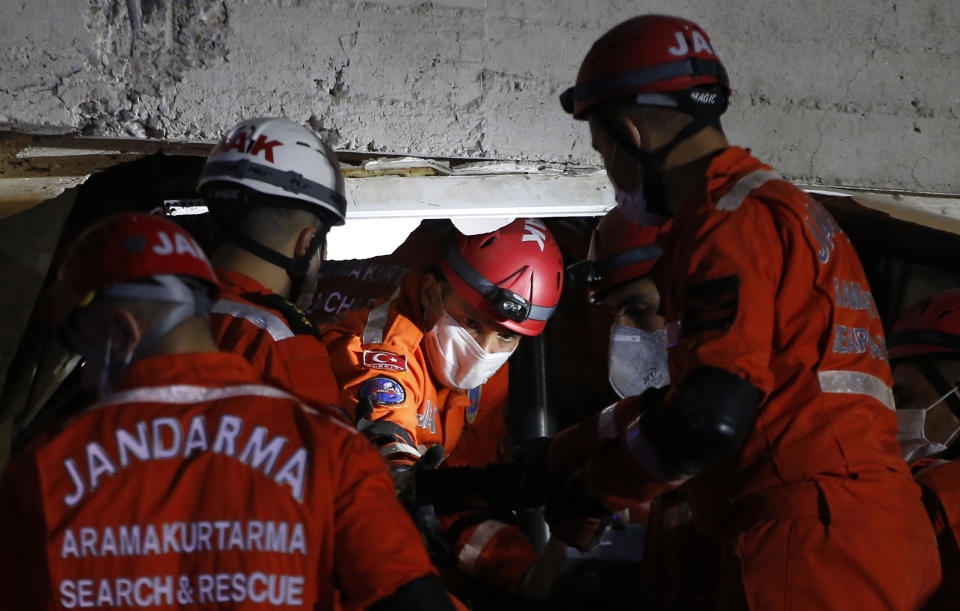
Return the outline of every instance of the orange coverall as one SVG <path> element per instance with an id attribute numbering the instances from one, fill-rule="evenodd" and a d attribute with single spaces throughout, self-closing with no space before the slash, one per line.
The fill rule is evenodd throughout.
<path id="1" fill-rule="evenodd" d="M 215 341 L 222 350 L 241 355 L 250 362 L 265 383 L 287 389 L 311 405 L 336 405 L 339 395 L 336 379 L 331 371 L 326 347 L 320 342 L 310 321 L 287 302 L 288 315 L 298 317 L 293 329 L 284 313 L 271 307 L 264 300 L 271 299 L 280 304 L 285 301 L 254 280 L 242 274 L 225 270 L 216 270 L 221 283 L 221 296 L 212 308 L 211 325 Z"/>
<path id="2" fill-rule="evenodd" d="M 674 389 L 664 398 L 668 409 L 687 373 L 706 365 L 738 375 L 763 393 L 749 436 L 736 455 L 710 467 L 688 481 L 693 522 L 699 534 L 714 547 L 720 609 L 917 609 L 935 591 L 940 578 L 935 542 L 919 493 L 901 456 L 882 327 L 860 263 L 847 237 L 820 204 L 777 176 L 745 150 L 733 146 L 711 160 L 701 191 L 680 210 L 654 272 L 667 325 L 679 323 L 679 336 L 668 354 Z M 559 434 L 550 461 L 561 472 L 592 458 L 597 490 L 648 499 L 665 490 L 637 464 L 626 466 L 625 426 L 643 412 L 643 396 L 621 400 L 612 416 L 598 416 Z M 604 439 L 621 439 L 612 451 Z"/>
<path id="3" fill-rule="evenodd" d="M 420 342 L 423 336 L 419 299 L 420 273 L 411 273 L 397 289 L 394 297 L 371 308 L 347 313 L 339 324 L 325 327 L 323 335 L 342 394 L 338 404 L 356 407 L 360 395 L 372 399 L 373 412 L 366 417 L 381 427 L 374 435 L 379 438 L 381 455 L 392 465 L 411 465 L 430 445 L 441 444 L 451 465 L 483 466 L 498 459 L 497 448 L 505 433 L 503 414 L 507 399 L 508 372 L 506 365 L 479 389 L 469 392 L 449 389 L 436 383 L 430 373 Z M 452 548 L 462 572 L 498 586 L 513 590 L 518 589 L 526 572 L 540 558 L 519 529 L 495 520 L 486 520 L 462 530 Z M 464 452 L 460 452 L 461 435 L 464 439 Z"/>
<path id="4" fill-rule="evenodd" d="M 912 465 L 916 480 L 923 490 L 923 500 L 936 534 L 940 556 L 943 579 L 941 587 L 929 605 L 924 608 L 931 611 L 955 609 L 960 598 L 960 462 L 931 459 L 923 459 Z"/>
<path id="5" fill-rule="evenodd" d="M 133 363 L 116 394 L 84 411 L 65 426 L 42 436 L 11 460 L 0 485 L 0 609 L 106 606 L 181 608 L 263 608 L 266 604 L 320 609 L 365 608 L 414 579 L 435 574 L 415 528 L 396 499 L 392 482 L 369 442 L 335 411 L 309 408 L 284 391 L 263 385 L 245 360 L 227 353 L 193 353 L 149 358 Z M 371 524 L 391 524 L 389 529 L 371 528 Z"/>

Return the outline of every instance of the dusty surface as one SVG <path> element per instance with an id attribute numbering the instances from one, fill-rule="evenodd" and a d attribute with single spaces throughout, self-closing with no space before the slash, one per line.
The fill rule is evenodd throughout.
<path id="1" fill-rule="evenodd" d="M 584 125 L 568 120 L 556 102 L 556 95 L 571 82 L 586 48 L 607 28 L 638 11 L 677 11 L 675 4 L 662 1 L 588 0 L 297 1 L 233 0 L 0 0 L 0 128 L 31 133 L 79 132 L 86 135 L 210 141 L 243 116 L 281 113 L 324 132 L 337 149 L 454 157 L 596 163 Z M 733 4 L 693 0 L 684 4 L 683 14 L 701 23 L 711 33 L 715 47 L 727 65 L 736 94 L 725 122 L 732 140 L 750 145 L 790 177 L 805 183 L 944 193 L 960 192 L 953 154 L 960 143 L 957 121 L 960 72 L 955 69 L 960 7 L 951 0 L 899 3 L 889 0 L 840 3 L 827 0 L 746 0 Z"/>

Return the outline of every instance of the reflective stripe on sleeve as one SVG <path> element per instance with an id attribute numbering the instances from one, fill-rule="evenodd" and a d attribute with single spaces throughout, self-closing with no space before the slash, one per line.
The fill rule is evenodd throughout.
<path id="1" fill-rule="evenodd" d="M 615 411 L 616 403 L 603 409 L 599 415 L 598 422 L 598 436 L 600 440 L 610 440 L 619 438 Z"/>
<path id="2" fill-rule="evenodd" d="M 744 176 L 717 202 L 715 207 L 717 210 L 730 211 L 734 211 L 738 209 L 746 197 L 754 190 L 771 180 L 783 180 L 781 176 L 774 172 L 765 170 L 757 170 Z"/>
<path id="3" fill-rule="evenodd" d="M 382 446 L 379 450 L 380 456 L 386 458 L 393 454 L 404 453 L 419 457 L 423 454 L 414 446 L 400 442 L 395 442 Z"/>
<path id="4" fill-rule="evenodd" d="M 384 340 L 384 332 L 386 325 L 391 304 L 399 295 L 402 285 L 399 284 L 389 299 L 372 308 L 369 313 L 367 322 L 362 335 L 362 345 L 375 344 L 382 344 Z"/>
<path id="5" fill-rule="evenodd" d="M 275 342 L 295 336 L 285 321 L 277 316 L 258 307 L 245 303 L 224 299 L 219 299 L 214 304 L 211 311 L 212 313 L 228 315 L 245 320 L 269 333 Z"/>
<path id="6" fill-rule="evenodd" d="M 486 520 L 479 525 L 474 531 L 469 540 L 463 547 L 458 556 L 458 564 L 459 568 L 469 575 L 474 575 L 477 560 L 486 546 L 492 539 L 497 532 L 508 526 L 506 523 L 494 520 Z"/>
<path id="7" fill-rule="evenodd" d="M 889 409 L 895 410 L 895 404 L 892 389 L 882 380 L 872 375 L 860 372 L 841 370 L 830 370 L 817 372 L 822 393 L 856 394 L 863 395 L 873 398 Z"/>

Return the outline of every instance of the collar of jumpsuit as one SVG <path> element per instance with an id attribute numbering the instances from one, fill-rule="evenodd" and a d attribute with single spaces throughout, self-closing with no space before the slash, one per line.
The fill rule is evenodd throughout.
<path id="1" fill-rule="evenodd" d="M 703 188 L 695 190 L 691 196 L 683 205 L 674 218 L 690 217 L 697 214 L 699 210 L 707 206 L 712 211 L 717 199 L 710 196 L 720 190 L 729 188 L 731 177 L 741 171 L 746 160 L 753 159 L 750 150 L 736 146 L 730 146 L 718 154 L 712 159 L 703 176 Z M 671 229 L 657 239 L 657 243 L 666 251 L 671 248 L 678 234 L 676 222 Z M 762 163 L 760 169 L 771 170 L 770 166 Z"/>
<path id="2" fill-rule="evenodd" d="M 214 270 L 221 283 L 221 296 L 227 296 L 233 294 L 256 293 L 268 295 L 272 292 L 262 284 L 249 276 L 236 272 L 223 269 L 217 268 Z"/>

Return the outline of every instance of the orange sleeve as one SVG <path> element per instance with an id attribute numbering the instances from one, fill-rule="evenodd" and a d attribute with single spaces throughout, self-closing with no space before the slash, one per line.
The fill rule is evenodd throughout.
<path id="1" fill-rule="evenodd" d="M 331 449 L 328 458 L 339 467 L 339 478 L 334 502 L 335 540 L 334 568 L 345 608 L 365 609 L 373 603 L 394 593 L 398 587 L 423 576 L 436 574 L 424 547 L 419 533 L 395 495 L 394 485 L 381 459 L 361 434 L 342 435 L 344 442 Z"/>
<path id="2" fill-rule="evenodd" d="M 490 519 L 465 529 L 460 535 L 453 550 L 457 557 L 458 568 L 469 576 L 497 588 L 513 592 L 519 591 L 527 571 L 540 560 L 540 556 L 532 547 L 524 534 L 518 528 L 499 521 Z"/>
<path id="3" fill-rule="evenodd" d="M 370 398 L 373 410 L 366 418 L 376 423 L 389 423 L 370 436 L 377 438 L 386 438 L 385 443 L 399 443 L 394 453 L 404 453 L 415 459 L 419 453 L 409 451 L 410 445 L 414 451 L 420 443 L 417 430 L 418 415 L 422 410 L 427 399 L 427 367 L 418 346 L 421 333 L 413 323 L 401 315 L 396 315 L 386 332 L 384 342 L 362 344 L 362 330 L 354 332 L 348 327 L 331 327 L 324 335 L 334 373 L 340 388 L 340 405 L 346 409 L 354 419 L 358 419 L 358 404 L 361 398 Z"/>
<path id="4" fill-rule="evenodd" d="M 670 374 L 674 385 L 682 384 L 684 377 L 693 370 L 704 366 L 722 369 L 743 378 L 766 395 L 773 389 L 773 379 L 770 364 L 774 338 L 775 314 L 774 301 L 781 278 L 783 247 L 772 213 L 768 208 L 749 198 L 736 212 L 713 211 L 704 219 L 693 237 L 676 247 L 689 249 L 673 260 L 680 264 L 670 271 L 678 275 L 676 290 L 666 298 L 674 301 L 673 308 L 668 307 L 668 318 L 679 315 L 680 336 L 675 346 L 670 348 Z"/>
<path id="5" fill-rule="evenodd" d="M 623 399 L 587 419 L 560 432 L 555 436 L 549 449 L 548 468 L 556 474 L 568 476 L 585 467 L 589 461 L 603 452 L 610 441 L 621 438 L 629 424 L 639 416 L 643 408 L 643 395 Z"/>

